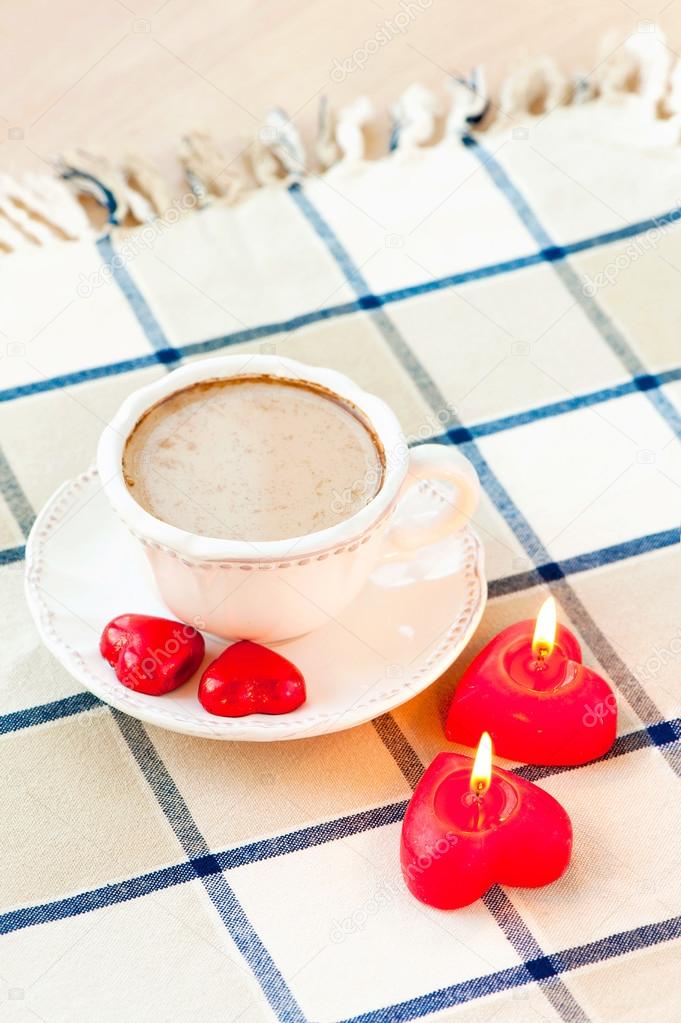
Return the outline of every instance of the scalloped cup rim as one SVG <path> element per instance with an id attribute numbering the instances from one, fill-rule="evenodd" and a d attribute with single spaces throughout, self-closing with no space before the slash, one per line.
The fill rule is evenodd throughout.
<path id="1" fill-rule="evenodd" d="M 343 547 L 358 540 L 383 518 L 397 499 L 406 469 L 406 462 L 399 454 L 407 447 L 397 417 L 382 399 L 364 390 L 341 372 L 278 356 L 245 354 L 223 356 L 192 362 L 136 390 L 126 398 L 102 432 L 98 446 L 96 463 L 106 496 L 118 516 L 138 539 L 186 558 L 206 561 L 254 563 L 271 561 L 284 562 L 320 554 L 337 547 Z M 367 417 L 383 445 L 386 460 L 384 481 L 378 493 L 359 511 L 334 526 L 298 537 L 269 541 L 244 541 L 204 537 L 164 522 L 148 512 L 132 497 L 123 478 L 122 461 L 125 444 L 136 423 L 150 407 L 179 390 L 197 383 L 248 374 L 274 376 L 317 383 L 357 406 Z"/>

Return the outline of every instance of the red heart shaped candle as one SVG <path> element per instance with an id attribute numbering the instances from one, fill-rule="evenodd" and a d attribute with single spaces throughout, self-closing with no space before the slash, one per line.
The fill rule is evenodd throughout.
<path id="1" fill-rule="evenodd" d="M 100 653 L 114 669 L 120 682 L 128 688 L 149 695 L 162 695 L 175 689 L 188 680 L 198 668 L 204 656 L 204 640 L 195 628 L 186 624 L 158 617 L 126 613 L 115 618 L 106 625 L 100 638 Z"/>
<path id="2" fill-rule="evenodd" d="M 242 640 L 231 645 L 207 667 L 202 676 L 198 692 L 199 700 L 207 711 L 215 715 L 236 717 L 257 713 L 276 715 L 291 712 L 301 705 L 306 699 L 305 683 L 301 672 L 288 660 L 274 651 L 252 641 Z"/>
<path id="3" fill-rule="evenodd" d="M 572 827 L 567 813 L 555 799 L 537 786 L 506 771 L 491 767 L 491 743 L 488 735 L 483 735 L 475 764 L 469 757 L 449 752 L 440 753 L 430 765 L 415 790 L 406 812 L 401 832 L 401 867 L 406 884 L 414 896 L 426 904 L 442 909 L 452 909 L 466 906 L 478 899 L 495 883 L 509 886 L 538 887 L 556 880 L 568 867 L 572 845 Z"/>
<path id="4" fill-rule="evenodd" d="M 499 754 L 510 759 L 541 765 L 577 765 L 598 758 L 608 751 L 616 740 L 617 702 L 611 687 L 601 676 L 583 664 L 579 644 L 572 632 L 562 625 L 556 627 L 555 604 L 550 597 L 540 611 L 536 624 L 530 620 L 511 625 L 496 636 L 477 656 L 462 676 L 451 703 L 445 730 L 448 740 L 470 746 L 475 745 L 484 729 L 489 731 Z"/>

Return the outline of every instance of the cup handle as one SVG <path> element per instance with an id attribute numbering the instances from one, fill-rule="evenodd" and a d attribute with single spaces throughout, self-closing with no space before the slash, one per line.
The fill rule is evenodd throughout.
<path id="1" fill-rule="evenodd" d="M 409 451 L 409 464 L 406 476 L 399 493 L 398 501 L 404 498 L 409 491 L 421 481 L 425 480 L 446 482 L 454 488 L 454 495 L 448 499 L 443 496 L 441 510 L 435 515 L 430 514 L 421 521 L 413 517 L 400 521 L 399 505 L 396 519 L 388 532 L 388 540 L 395 549 L 407 551 L 434 543 L 448 535 L 463 528 L 468 522 L 477 507 L 480 491 L 480 484 L 476 471 L 469 461 L 455 449 L 438 444 L 423 444 Z"/>

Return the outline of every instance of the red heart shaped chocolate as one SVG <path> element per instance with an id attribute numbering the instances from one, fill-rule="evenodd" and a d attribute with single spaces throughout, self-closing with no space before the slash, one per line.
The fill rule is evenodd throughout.
<path id="1" fill-rule="evenodd" d="M 199 687 L 199 700 L 209 713 L 221 716 L 238 717 L 256 713 L 274 715 L 292 712 L 306 700 L 305 681 L 300 671 L 289 661 L 278 653 L 251 641 L 243 640 L 231 645 L 204 670 Z"/>
<path id="2" fill-rule="evenodd" d="M 470 789 L 472 759 L 453 753 L 440 753 L 429 766 L 415 790 L 406 812 L 401 832 L 401 863 L 404 879 L 411 892 L 422 902 L 445 910 L 470 905 L 496 883 L 510 886 L 535 887 L 547 884 L 559 878 L 569 864 L 572 846 L 572 827 L 567 813 L 552 796 L 532 783 L 496 767 L 493 771 L 489 790 L 477 801 Z"/>
<path id="3" fill-rule="evenodd" d="M 115 618 L 106 625 L 100 638 L 100 652 L 113 668 L 119 681 L 129 689 L 149 695 L 162 695 L 179 687 L 192 676 L 201 664 L 205 648 L 203 637 L 192 626 L 164 618 L 134 614 L 125 614 Z"/>
<path id="4" fill-rule="evenodd" d="M 583 664 L 581 650 L 575 636 L 563 625 L 558 626 L 554 648 L 539 670 L 534 669 L 537 661 L 532 651 L 533 621 L 522 621 L 510 626 L 497 635 L 477 656 L 464 673 L 453 696 L 445 729 L 448 740 L 475 747 L 483 731 L 488 731 L 493 739 L 495 751 L 501 756 L 526 763 L 548 765 L 577 765 L 598 758 L 608 751 L 616 740 L 617 702 L 611 687 L 601 676 Z"/>

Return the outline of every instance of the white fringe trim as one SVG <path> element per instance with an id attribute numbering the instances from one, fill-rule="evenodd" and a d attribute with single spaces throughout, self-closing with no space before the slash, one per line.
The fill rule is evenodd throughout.
<path id="1" fill-rule="evenodd" d="M 442 106 L 436 94 L 417 82 L 409 87 L 391 109 L 394 120 L 394 136 L 397 150 L 409 150 L 428 143 L 435 134 L 437 118 L 442 115 Z"/>
<path id="2" fill-rule="evenodd" d="M 375 109 L 369 98 L 365 96 L 361 96 L 351 104 L 341 109 L 337 118 L 335 133 L 336 142 L 340 152 L 339 161 L 354 163 L 361 161 L 365 154 L 365 141 L 364 132 L 365 128 L 375 117 Z"/>
<path id="3" fill-rule="evenodd" d="M 92 224 L 85 200 L 92 199 L 107 212 L 107 232 L 116 226 L 147 224 L 175 209 L 176 218 L 211 203 L 234 204 L 257 188 L 299 181 L 310 171 L 326 171 L 335 165 L 351 167 L 366 160 L 366 132 L 378 116 L 370 99 L 363 95 L 336 112 L 324 97 L 320 100 L 317 137 L 310 160 L 293 121 L 278 107 L 269 111 L 255 139 L 231 160 L 211 134 L 195 131 L 183 138 L 177 153 L 190 191 L 178 201 L 161 173 L 136 153 L 117 163 L 83 149 L 62 154 L 55 162 L 57 177 L 31 173 L 17 179 L 0 173 L 0 252 L 13 251 L 70 240 L 91 239 L 102 232 Z M 653 23 L 645 24 L 618 47 L 612 39 L 603 41 L 601 60 L 591 75 L 568 78 L 549 57 L 534 59 L 507 76 L 501 88 L 497 112 L 490 109 L 483 68 L 474 69 L 468 79 L 452 78 L 446 83 L 450 98 L 447 110 L 433 91 L 417 83 L 408 87 L 390 109 L 393 122 L 390 149 L 406 155 L 434 140 L 441 128 L 445 138 L 456 138 L 471 132 L 485 119 L 492 130 L 513 120 L 526 119 L 561 106 L 597 102 L 620 105 L 633 93 L 651 120 L 661 117 L 681 122 L 681 61 L 673 61 L 661 32 Z M 681 130 L 671 136 L 678 140 Z"/>

